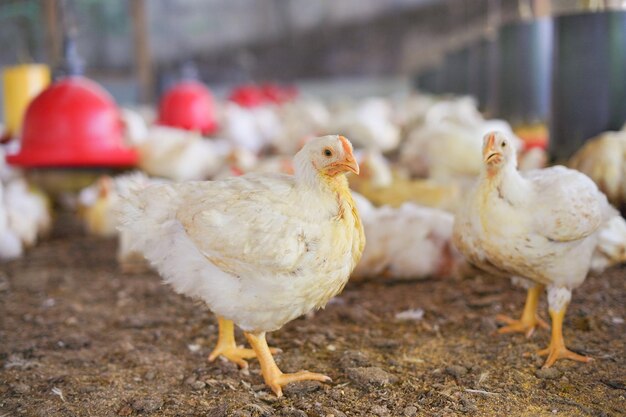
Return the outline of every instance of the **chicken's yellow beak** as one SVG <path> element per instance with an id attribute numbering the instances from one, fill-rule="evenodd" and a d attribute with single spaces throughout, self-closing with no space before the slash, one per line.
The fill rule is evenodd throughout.
<path id="1" fill-rule="evenodd" d="M 487 141 L 483 149 L 483 161 L 488 164 L 500 162 L 502 158 L 502 154 L 498 151 L 494 149 L 495 147 L 495 135 L 491 134 L 487 139 Z"/>
<path id="2" fill-rule="evenodd" d="M 354 174 L 359 175 L 360 171 L 360 168 L 356 160 L 352 154 L 350 154 L 344 161 L 343 165 L 345 168 L 347 170 L 354 173 Z"/>
<path id="3" fill-rule="evenodd" d="M 491 152 L 485 155 L 484 156 L 484 162 L 489 164 L 493 163 L 497 163 L 500 162 L 502 156 L 501 153 L 497 152 Z"/>
<path id="4" fill-rule="evenodd" d="M 339 136 L 345 155 L 345 157 L 341 160 L 334 162 L 327 167 L 327 173 L 332 176 L 339 174 L 339 173 L 352 172 L 357 175 L 359 174 L 360 170 L 359 166 L 353 154 L 352 146 L 348 140 L 343 136 Z"/>
<path id="5" fill-rule="evenodd" d="M 353 172 L 357 175 L 359 175 L 359 165 L 354 156 L 352 152 L 352 146 L 348 140 L 342 136 L 338 136 L 343 148 L 344 154 L 343 159 L 334 162 L 328 165 L 325 170 L 328 175 L 333 176 L 347 172 Z"/>
<path id="6" fill-rule="evenodd" d="M 334 162 L 328 166 L 326 171 L 329 175 L 333 176 L 342 173 L 348 172 L 352 172 L 358 175 L 360 171 L 359 166 L 354 156 L 350 153 L 342 160 Z"/>

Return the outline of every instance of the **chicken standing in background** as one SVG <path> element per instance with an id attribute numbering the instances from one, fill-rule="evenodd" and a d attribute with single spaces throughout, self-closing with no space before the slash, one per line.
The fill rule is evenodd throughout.
<path id="1" fill-rule="evenodd" d="M 504 121 L 495 119 L 486 121 L 482 119 L 473 124 L 464 124 L 448 121 L 430 122 L 412 131 L 403 146 L 400 161 L 401 165 L 405 167 L 412 176 L 425 177 L 441 183 L 457 182 L 465 185 L 473 182 L 480 172 L 482 163 L 480 156 L 480 152 L 482 144 L 481 139 L 485 133 L 495 130 L 499 130 L 511 135 L 513 145 L 520 149 L 523 142 L 513 135 L 510 125 Z"/>
<path id="2" fill-rule="evenodd" d="M 606 132 L 598 136 L 587 141 L 584 146 L 577 151 L 568 162 L 568 166 L 584 173 L 590 177 L 607 196 L 610 202 L 618 208 L 623 209 L 626 202 L 626 165 L 624 161 L 626 158 L 626 131 L 619 131 L 617 132 Z"/>
<path id="3" fill-rule="evenodd" d="M 241 366 L 247 366 L 245 359 L 255 356 L 259 359 L 264 380 L 278 396 L 282 396 L 282 386 L 294 381 L 307 380 L 329 381 L 327 376 L 306 371 L 284 375 L 275 363 L 265 338 L 265 332 L 278 330 L 286 323 L 314 309 L 323 307 L 331 298 L 342 290 L 362 253 L 365 241 L 362 225 L 344 173 L 359 171 L 350 142 L 342 136 L 326 136 L 309 141 L 294 158 L 295 175 L 271 174 L 252 174 L 210 182 L 195 182 L 150 186 L 127 196 L 121 211 L 122 231 L 128 232 L 134 244 L 178 292 L 204 301 L 219 318 L 219 340 L 209 360 L 221 355 Z M 243 329 L 253 351 L 235 345 L 233 322 Z"/>
<path id="4" fill-rule="evenodd" d="M 79 193 L 78 202 L 78 212 L 84 223 L 86 231 L 91 235 L 103 237 L 111 237 L 117 235 L 117 223 L 114 212 L 118 199 L 118 195 L 112 188 L 114 187 L 113 180 L 108 176 L 101 176 L 95 184 L 84 189 Z"/>
<path id="5" fill-rule="evenodd" d="M 483 149 L 483 166 L 479 180 L 468 196 L 465 206 L 456 215 L 453 242 L 472 264 L 488 272 L 500 275 L 517 276 L 532 280 L 536 284 L 529 291 L 526 306 L 521 320 L 511 320 L 508 329 L 527 333 L 539 324 L 536 312 L 537 299 L 543 288 L 547 286 L 549 310 L 552 321 L 552 338 L 548 348 L 540 351 L 539 355 L 549 355 L 543 367 L 551 367 L 560 357 L 586 362 L 591 358 L 572 352 L 565 347 L 562 332 L 563 319 L 571 297 L 571 291 L 582 284 L 592 267 L 592 263 L 603 237 L 605 227 L 613 228 L 615 219 L 623 220 L 587 175 L 560 166 L 521 173 L 517 170 L 516 152 L 510 140 L 499 132 L 485 135 Z M 626 261 L 623 251 L 614 261 Z"/>

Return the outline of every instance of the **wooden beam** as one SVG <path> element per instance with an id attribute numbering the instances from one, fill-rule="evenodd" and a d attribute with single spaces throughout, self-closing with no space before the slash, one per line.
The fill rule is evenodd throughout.
<path id="1" fill-rule="evenodd" d="M 135 69 L 139 87 L 139 97 L 142 104 L 148 104 L 152 102 L 153 96 L 153 72 L 149 39 L 149 32 L 147 20 L 146 0 L 130 0 L 134 39 L 135 55 Z"/>
<path id="2" fill-rule="evenodd" d="M 60 16 L 58 12 L 58 0 L 43 0 L 44 19 L 46 28 L 46 46 L 49 63 L 51 67 L 55 67 L 60 64 L 62 59 L 60 25 Z"/>

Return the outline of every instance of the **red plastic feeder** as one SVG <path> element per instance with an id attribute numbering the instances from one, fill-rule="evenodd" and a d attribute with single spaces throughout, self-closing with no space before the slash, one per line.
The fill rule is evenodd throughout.
<path id="1" fill-rule="evenodd" d="M 229 100 L 234 102 L 240 106 L 250 108 L 261 106 L 267 102 L 267 98 L 262 89 L 255 85 L 243 85 L 233 89 L 229 97 Z"/>
<path id="2" fill-rule="evenodd" d="M 294 87 L 289 86 L 289 87 L 279 85 L 271 83 L 267 83 L 261 86 L 261 91 L 266 100 L 277 104 L 281 104 L 294 99 L 298 94 L 297 89 Z"/>
<path id="3" fill-rule="evenodd" d="M 31 102 L 26 111 L 23 124 L 21 146 L 19 153 L 7 156 L 7 160 L 10 164 L 35 168 L 88 167 L 120 167 L 136 165 L 138 158 L 136 151 L 125 146 L 122 135 L 123 129 L 117 108 L 111 96 L 95 82 L 82 77 L 68 77 L 52 85 L 42 92 Z"/>
<path id="4" fill-rule="evenodd" d="M 158 123 L 162 125 L 169 126 L 192 131 L 198 131 L 204 134 L 212 133 L 217 130 L 217 124 L 215 114 L 215 108 L 213 98 L 209 90 L 201 83 L 194 81 L 183 81 L 167 91 L 160 101 Z"/>

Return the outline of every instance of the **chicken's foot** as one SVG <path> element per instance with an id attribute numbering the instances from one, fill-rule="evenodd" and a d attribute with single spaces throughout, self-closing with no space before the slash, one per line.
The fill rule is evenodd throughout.
<path id="1" fill-rule="evenodd" d="M 549 368 L 559 359 L 569 359 L 582 362 L 589 362 L 593 360 L 592 358 L 578 354 L 567 349 L 564 342 L 562 330 L 563 321 L 566 311 L 566 307 L 565 307 L 558 311 L 550 310 L 550 314 L 552 321 L 552 331 L 551 340 L 548 348 L 537 351 L 538 355 L 543 356 L 547 355 L 548 357 L 542 368 Z"/>
<path id="2" fill-rule="evenodd" d="M 314 380 L 324 382 L 332 381 L 328 376 L 322 374 L 305 371 L 301 371 L 294 373 L 284 373 L 279 369 L 274 360 L 271 352 L 267 344 L 265 333 L 252 334 L 246 332 L 245 335 L 248 341 L 256 353 L 260 363 L 263 376 L 266 383 L 278 397 L 282 397 L 282 387 L 287 384 L 292 382 L 308 380 Z"/>
<path id="3" fill-rule="evenodd" d="M 496 316 L 496 320 L 507 324 L 507 325 L 498 329 L 498 333 L 512 333 L 517 332 L 524 333 L 527 338 L 530 338 L 538 326 L 547 329 L 551 327 L 537 314 L 537 309 L 539 298 L 545 287 L 542 285 L 536 285 L 528 289 L 527 297 L 522 315 L 519 320 L 503 315 Z"/>
<path id="4" fill-rule="evenodd" d="M 247 368 L 248 364 L 245 359 L 248 359 L 256 357 L 256 352 L 252 349 L 247 349 L 236 345 L 235 338 L 235 331 L 233 322 L 222 317 L 218 317 L 219 334 L 217 344 L 207 359 L 212 362 L 219 356 L 221 356 L 236 364 L 241 368 Z M 280 349 L 271 349 L 272 353 L 279 353 Z"/>

